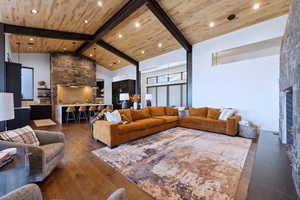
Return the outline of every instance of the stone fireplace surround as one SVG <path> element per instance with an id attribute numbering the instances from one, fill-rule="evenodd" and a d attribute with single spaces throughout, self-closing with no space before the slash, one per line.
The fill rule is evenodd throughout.
<path id="1" fill-rule="evenodd" d="M 51 88 L 52 94 L 51 92 L 52 112 L 52 118 L 55 119 L 55 108 L 57 104 L 57 85 L 70 86 L 87 86 L 96 87 L 96 62 L 84 56 L 76 55 L 72 53 L 50 53 L 51 79 Z M 93 90 L 93 100 L 95 100 L 96 94 L 96 90 Z"/>
<path id="2" fill-rule="evenodd" d="M 283 93 L 288 89 L 292 89 L 293 95 L 293 101 L 292 105 L 293 115 L 293 126 L 290 132 L 291 136 L 290 146 L 290 150 L 289 154 L 291 155 L 292 171 L 294 182 L 299 196 L 300 194 L 300 19 L 300 0 L 291 0 L 291 7 L 285 34 L 283 38 L 280 60 L 280 92 Z M 282 136 L 285 130 L 284 125 L 284 111 L 283 107 L 284 103 L 281 97 L 280 108 L 280 132 Z"/>

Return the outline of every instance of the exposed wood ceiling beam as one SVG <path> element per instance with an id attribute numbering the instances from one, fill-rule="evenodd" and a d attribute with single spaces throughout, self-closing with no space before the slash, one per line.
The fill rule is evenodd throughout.
<path id="1" fill-rule="evenodd" d="M 82 53 L 94 44 L 103 37 L 106 33 L 110 32 L 110 31 L 124 20 L 139 8 L 145 3 L 145 0 L 131 0 L 126 4 L 114 15 L 101 27 L 97 30 L 93 36 L 93 39 L 84 43 L 78 48 L 76 52 L 78 53 Z"/>
<path id="2" fill-rule="evenodd" d="M 20 26 L 5 24 L 0 24 L 1 27 L 3 27 L 3 31 L 4 33 L 8 33 L 20 35 L 25 35 L 29 36 L 42 37 L 58 39 L 69 40 L 76 40 L 89 41 L 93 40 L 93 36 L 91 35 L 77 33 L 67 32 L 52 30 L 36 28 Z M 136 60 L 130 57 L 124 53 L 107 43 L 102 40 L 100 40 L 96 43 L 100 46 L 114 54 L 122 58 L 135 65 L 139 64 Z"/>
<path id="3" fill-rule="evenodd" d="M 187 40 L 181 32 L 176 26 L 167 14 L 156 1 L 157 0 L 146 0 L 147 4 L 146 4 L 147 6 L 152 12 L 160 21 L 175 38 L 188 52 L 191 52 L 192 48 L 192 46 Z"/>
<path id="4" fill-rule="evenodd" d="M 89 41 L 93 39 L 91 35 L 84 34 L 78 33 L 66 32 L 62 31 L 50 30 L 38 28 L 28 27 L 12 25 L 7 24 L 3 24 L 4 26 L 4 32 L 13 34 L 22 35 L 32 36 L 41 37 L 51 38 L 67 40 L 72 40 Z"/>
<path id="5" fill-rule="evenodd" d="M 136 66 L 138 65 L 138 61 L 137 61 L 114 47 L 102 40 L 100 40 L 96 42 L 96 44 L 109 51 L 122 58 L 135 65 Z"/>

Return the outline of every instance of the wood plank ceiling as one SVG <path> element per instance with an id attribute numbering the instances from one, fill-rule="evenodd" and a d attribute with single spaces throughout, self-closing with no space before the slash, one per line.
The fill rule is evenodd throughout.
<path id="1" fill-rule="evenodd" d="M 289 0 L 182 0 L 157 0 L 172 19 L 188 40 L 193 44 L 251 25 L 282 15 L 287 13 L 289 8 Z M 0 22 L 19 25 L 90 34 L 92 34 L 129 0 L 123 0 L 114 1 L 108 0 L 102 0 L 102 6 L 97 6 L 98 0 L 0 0 Z M 156 18 L 144 5 L 128 18 L 116 27 L 102 39 L 113 46 L 139 61 L 171 51 L 181 47 L 178 43 Z M 33 38 L 34 42 L 30 41 L 30 37 L 10 35 L 10 41 L 13 52 L 17 52 L 19 48 L 21 53 L 41 53 L 55 51 L 64 51 L 64 47 L 69 51 L 75 50 L 82 42 L 77 41 L 75 42 L 44 38 Z M 87 56 L 92 54 L 97 63 L 111 70 L 117 69 L 128 65 L 129 63 L 98 46 L 93 46 L 83 54 Z M 229 14 L 236 14 L 237 18 L 230 22 L 226 19 Z M 260 3 L 260 8 L 256 10 L 252 8 L 255 3 Z M 35 15 L 30 14 L 32 9 L 37 9 L 39 12 Z M 28 43 L 31 42 L 35 44 L 30 49 Z M 209 27 L 210 22 L 214 22 L 214 27 Z M 17 41 L 21 43 L 20 48 L 16 45 Z M 141 24 L 137 29 L 135 23 Z M 123 38 L 118 38 L 120 33 Z M 162 47 L 157 47 L 160 42 Z M 88 23 L 83 22 L 88 19 Z"/>

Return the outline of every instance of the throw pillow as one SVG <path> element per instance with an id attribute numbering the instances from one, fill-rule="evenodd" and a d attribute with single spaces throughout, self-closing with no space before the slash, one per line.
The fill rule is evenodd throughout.
<path id="1" fill-rule="evenodd" d="M 217 120 L 219 117 L 220 113 L 220 109 L 208 108 L 208 111 L 207 118 L 213 119 Z"/>
<path id="2" fill-rule="evenodd" d="M 40 144 L 40 143 L 35 133 L 30 126 L 25 126 L 25 127 L 13 130 L 10 130 L 6 132 L 1 132 L 0 135 L 0 139 L 5 141 L 24 144 L 29 144 L 35 146 L 39 146 Z"/>
<path id="3" fill-rule="evenodd" d="M 148 108 L 152 117 L 163 116 L 165 115 L 165 107 L 150 107 Z"/>
<path id="4" fill-rule="evenodd" d="M 178 113 L 179 116 L 181 117 L 190 116 L 189 110 L 179 110 Z"/>
<path id="5" fill-rule="evenodd" d="M 229 108 L 224 108 L 224 110 L 223 108 L 219 117 L 219 120 L 226 120 L 232 116 L 236 113 L 236 110 Z"/>
<path id="6" fill-rule="evenodd" d="M 131 114 L 132 114 L 133 121 L 139 120 L 147 118 L 150 118 L 151 116 L 148 109 L 146 107 L 145 109 L 137 110 L 131 110 Z"/>
<path id="7" fill-rule="evenodd" d="M 178 114 L 178 109 L 171 107 L 166 107 L 166 109 L 165 107 L 166 115 L 171 116 L 178 116 L 179 112 Z"/>
<path id="8" fill-rule="evenodd" d="M 207 107 L 202 107 L 204 108 L 189 108 L 189 112 L 191 116 L 194 116 L 207 117 L 208 109 Z"/>
<path id="9" fill-rule="evenodd" d="M 121 123 L 122 121 L 121 116 L 118 110 L 113 111 L 112 113 L 108 112 L 105 113 L 105 116 L 108 122 L 110 122 Z"/>

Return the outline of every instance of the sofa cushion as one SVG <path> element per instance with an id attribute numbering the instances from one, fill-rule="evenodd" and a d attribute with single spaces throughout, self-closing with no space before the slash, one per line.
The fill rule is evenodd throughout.
<path id="1" fill-rule="evenodd" d="M 149 107 L 149 110 L 152 117 L 162 116 L 166 115 L 165 112 L 165 107 Z"/>
<path id="2" fill-rule="evenodd" d="M 61 153 L 64 151 L 64 144 L 62 143 L 51 143 L 53 144 L 49 144 L 40 146 L 40 147 L 43 151 L 45 156 L 46 162 L 47 163 L 48 163 Z"/>
<path id="3" fill-rule="evenodd" d="M 188 116 L 186 117 L 182 117 L 181 116 L 180 121 L 187 123 L 191 123 L 196 125 L 197 126 L 207 127 L 208 129 L 213 127 L 218 128 L 226 129 L 227 124 L 226 122 L 228 121 L 220 120 L 216 120 L 208 118 L 201 117 L 195 116 Z"/>
<path id="4" fill-rule="evenodd" d="M 155 119 L 162 119 L 166 122 L 164 123 L 169 123 L 178 121 L 179 120 L 178 116 L 158 116 L 160 117 L 155 117 Z"/>
<path id="5" fill-rule="evenodd" d="M 213 119 L 217 120 L 219 117 L 220 113 L 220 109 L 210 108 L 208 108 L 207 118 Z"/>
<path id="6" fill-rule="evenodd" d="M 131 111 L 130 109 L 122 109 L 120 110 L 119 111 L 120 115 L 121 113 L 122 121 L 132 122 L 133 120 L 132 116 Z M 123 114 L 123 118 L 122 116 Z"/>
<path id="7" fill-rule="evenodd" d="M 152 118 L 148 118 L 146 119 L 138 120 L 138 122 L 143 124 L 143 126 L 145 126 L 147 128 L 152 128 L 152 127 L 161 125 L 165 123 L 164 119 Z"/>
<path id="8" fill-rule="evenodd" d="M 203 117 L 207 117 L 208 109 L 207 107 L 204 107 L 200 108 L 190 108 L 188 109 L 190 114 L 190 116 L 196 116 Z"/>
<path id="9" fill-rule="evenodd" d="M 139 120 L 147 118 L 150 118 L 151 117 L 148 109 L 146 107 L 145 109 L 137 110 L 131 110 L 131 113 L 133 121 Z"/>
<path id="10" fill-rule="evenodd" d="M 145 129 L 146 129 L 146 127 L 144 123 L 140 122 L 140 120 L 138 121 L 131 122 L 127 124 L 119 124 L 117 127 L 119 133 L 126 133 L 140 130 Z"/>
<path id="11" fill-rule="evenodd" d="M 178 109 L 176 108 L 170 107 L 166 107 L 165 109 L 166 115 L 171 116 L 178 116 Z"/>

